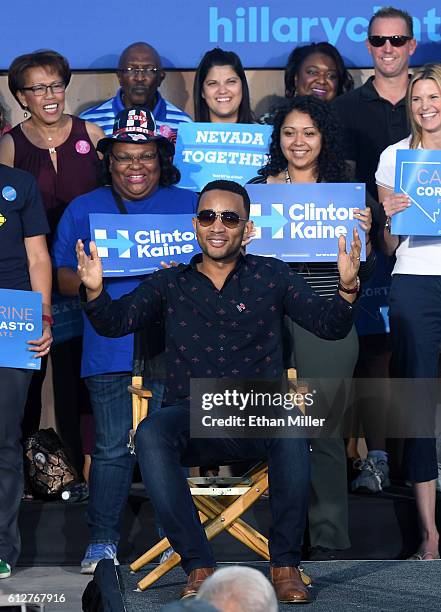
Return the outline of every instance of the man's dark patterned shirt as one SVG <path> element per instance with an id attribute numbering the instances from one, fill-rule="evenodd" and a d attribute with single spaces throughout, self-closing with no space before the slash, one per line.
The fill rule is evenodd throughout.
<path id="1" fill-rule="evenodd" d="M 352 326 L 352 306 L 338 294 L 331 300 L 322 298 L 312 291 L 301 277 L 281 260 L 251 255 L 240 256 L 235 268 L 228 276 L 221 290 L 217 289 L 208 277 L 198 271 L 196 267 L 202 257 L 199 253 L 187 264 L 159 271 L 147 277 L 133 292 L 113 302 L 105 291 L 84 306 L 86 313 L 97 332 L 108 337 L 118 337 L 147 327 L 160 319 L 164 320 L 166 360 L 166 403 L 174 403 L 189 397 L 190 378 L 210 378 L 273 379 L 281 376 L 284 368 L 282 354 L 283 320 L 285 313 L 304 328 L 323 338 L 332 340 L 345 337 Z"/>

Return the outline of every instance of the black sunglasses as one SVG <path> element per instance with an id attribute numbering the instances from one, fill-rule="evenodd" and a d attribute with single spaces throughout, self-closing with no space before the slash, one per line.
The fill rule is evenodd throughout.
<path id="1" fill-rule="evenodd" d="M 223 211 L 218 213 L 210 209 L 208 209 L 199 211 L 196 217 L 201 226 L 208 227 L 213 224 L 218 217 L 226 228 L 233 229 L 238 227 L 240 221 L 247 221 L 248 219 L 240 217 L 236 212 L 230 211 Z"/>
<path id="2" fill-rule="evenodd" d="M 372 35 L 368 37 L 368 39 L 370 44 L 374 47 L 382 47 L 388 40 L 393 47 L 401 47 L 405 45 L 412 38 L 409 36 L 402 35 L 382 36 L 376 35 Z"/>

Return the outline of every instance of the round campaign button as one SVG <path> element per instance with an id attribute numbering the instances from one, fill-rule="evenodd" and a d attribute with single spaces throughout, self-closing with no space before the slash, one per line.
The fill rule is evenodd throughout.
<path id="1" fill-rule="evenodd" d="M 85 140 L 78 140 L 75 144 L 75 148 L 77 152 L 78 153 L 83 155 L 88 154 L 91 148 L 89 143 Z"/>
<path id="2" fill-rule="evenodd" d="M 11 186 L 7 186 L 3 187 L 2 192 L 1 192 L 4 199 L 11 202 L 15 200 L 17 196 L 17 193 L 15 189 Z"/>

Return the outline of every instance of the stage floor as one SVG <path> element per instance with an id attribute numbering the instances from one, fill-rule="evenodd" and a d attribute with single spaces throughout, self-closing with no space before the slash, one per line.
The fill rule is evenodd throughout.
<path id="1" fill-rule="evenodd" d="M 311 590 L 314 602 L 306 608 L 310 611 L 345 611 L 370 612 L 374 610 L 407 612 L 424 611 L 437 611 L 441 609 L 441 561 L 426 562 L 386 561 L 335 561 L 317 563 L 303 562 L 304 569 L 314 580 Z M 0 582 L 0 608 L 7 603 L 7 596 L 11 593 L 64 593 L 66 599 L 64 603 L 47 603 L 45 611 L 80 612 L 82 592 L 92 577 L 80 575 L 78 567 L 45 567 L 18 568 L 10 579 Z M 185 576 L 181 569 L 176 569 L 144 593 L 135 592 L 136 582 L 143 574 L 130 575 L 128 566 L 121 566 L 125 591 L 123 595 L 128 612 L 157 612 L 166 604 L 176 599 L 185 581 Z M 268 565 L 263 562 L 250 564 L 267 574 Z M 294 609 L 290 606 L 282 605 L 281 610 Z"/>

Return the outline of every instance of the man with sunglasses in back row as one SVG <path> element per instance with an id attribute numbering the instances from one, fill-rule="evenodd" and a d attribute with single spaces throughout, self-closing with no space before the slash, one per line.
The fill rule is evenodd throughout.
<path id="1" fill-rule="evenodd" d="M 142 42 L 137 42 L 130 45 L 124 50 L 119 58 L 117 72 L 120 88 L 114 97 L 82 112 L 80 118 L 97 124 L 102 128 L 106 135 L 112 134 L 113 126 L 117 114 L 126 108 L 131 108 L 137 106 L 147 107 L 151 112 L 158 128 L 165 126 L 172 130 L 173 141 L 176 141 L 176 134 L 180 123 L 191 122 L 191 118 L 182 110 L 161 96 L 158 90 L 166 75 L 162 67 L 161 60 L 157 51 L 149 44 Z"/>
<path id="2" fill-rule="evenodd" d="M 90 244 L 90 256 L 85 254 L 82 240 L 77 242 L 78 272 L 83 284 L 80 294 L 84 300 L 86 313 L 96 332 L 114 338 L 142 329 L 151 330 L 152 322 L 160 318 L 164 321 L 166 353 L 166 392 L 162 408 L 142 421 L 136 435 L 137 456 L 146 488 L 158 518 L 174 550 L 179 553 L 188 581 L 180 597 L 195 596 L 204 579 L 214 572 L 215 561 L 196 510 L 181 466 L 214 465 L 227 461 L 268 459 L 272 521 L 269 542 L 271 560 L 270 575 L 279 600 L 288 603 L 306 603 L 311 599 L 298 570 L 309 492 L 309 444 L 305 438 L 217 438 L 203 439 L 190 437 L 190 378 L 220 379 L 232 378 L 238 381 L 281 378 L 283 373 L 282 322 L 285 314 L 313 333 L 331 340 L 345 337 L 352 326 L 352 303 L 357 296 L 361 243 L 356 229 L 347 254 L 345 237 L 340 236 L 338 245 L 339 291 L 331 300 L 319 297 L 286 263 L 276 259 L 242 254 L 241 245 L 251 232 L 249 195 L 243 186 L 230 181 L 220 180 L 206 184 L 200 195 L 193 224 L 202 253 L 195 255 L 189 263 L 150 274 L 137 289 L 115 301 L 103 288 L 101 263 L 94 243 Z"/>
<path id="3" fill-rule="evenodd" d="M 366 44 L 374 64 L 374 75 L 362 86 L 337 98 L 334 103 L 342 124 L 346 157 L 354 173 L 355 180 L 365 183 L 373 215 L 371 236 L 376 249 L 377 235 L 381 237 L 386 220 L 383 207 L 379 206 L 375 174 L 381 153 L 390 145 L 408 136 L 410 128 L 406 114 L 405 97 L 409 79 L 409 61 L 416 48 L 416 41 L 413 34 L 413 19 L 406 11 L 386 6 L 377 11 L 370 19 Z M 357 387 L 356 396 L 362 422 L 367 432 L 368 458 L 354 461 L 351 490 L 379 494 L 384 487 L 390 486 L 388 457 L 384 435 L 378 427 L 376 431 L 369 430 L 368 415 L 373 403 L 363 400 L 364 391 Z M 379 325 L 369 334 L 360 336 L 360 350 L 355 376 L 388 379 L 390 352 L 388 336 Z M 390 284 L 390 267 L 388 261 L 378 254 L 377 265 L 377 279 L 373 279 L 384 291 Z M 370 321 L 381 320 L 378 302 L 371 303 L 368 299 L 363 302 L 364 317 Z M 377 423 L 387 422 L 387 399 L 381 399 L 376 403 Z M 356 459 L 357 452 L 352 444 L 348 451 L 349 459 Z"/>
<path id="4" fill-rule="evenodd" d="M 384 149 L 408 136 L 410 130 L 407 120 L 405 106 L 405 96 L 409 78 L 409 59 L 416 50 L 416 41 L 413 36 L 413 18 L 405 11 L 389 7 L 380 9 L 370 20 L 368 30 L 367 48 L 374 61 L 374 74 L 360 87 L 337 98 L 333 103 L 340 117 L 344 130 L 344 139 L 347 159 L 354 167 L 356 180 L 365 183 L 371 196 L 378 201 L 375 175 L 380 155 Z"/>

